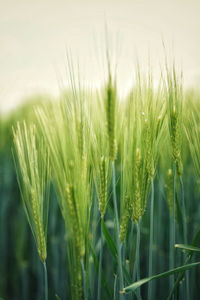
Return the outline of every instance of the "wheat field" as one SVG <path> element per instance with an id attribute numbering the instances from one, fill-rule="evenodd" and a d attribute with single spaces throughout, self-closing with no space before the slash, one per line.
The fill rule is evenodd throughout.
<path id="1" fill-rule="evenodd" d="M 199 299 L 198 281 L 200 260 L 199 256 L 200 220 L 199 186 L 200 172 L 200 120 L 199 107 L 200 93 L 196 90 L 186 90 L 183 85 L 182 74 L 177 71 L 175 65 L 166 63 L 161 72 L 159 83 L 155 88 L 153 75 L 150 71 L 144 76 L 137 67 L 135 83 L 125 99 L 119 96 L 116 73 L 112 72 L 108 61 L 108 70 L 105 76 L 105 85 L 99 90 L 81 89 L 81 81 L 73 70 L 71 89 L 63 94 L 57 99 L 33 99 L 32 103 L 24 106 L 6 117 L 1 116 L 1 133 L 0 156 L 1 163 L 0 184 L 1 201 L 0 206 L 0 226 L 1 230 L 0 247 L 0 297 L 5 300 L 30 299 L 70 299 L 74 300 L 107 299 Z"/>

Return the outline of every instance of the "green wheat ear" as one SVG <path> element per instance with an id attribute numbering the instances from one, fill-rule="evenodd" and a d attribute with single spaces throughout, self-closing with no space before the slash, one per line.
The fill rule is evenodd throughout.
<path id="1" fill-rule="evenodd" d="M 167 66 L 167 89 L 166 94 L 168 99 L 166 100 L 168 101 L 167 105 L 168 111 L 169 129 L 172 149 L 172 158 L 177 167 L 177 172 L 179 176 L 181 176 L 183 172 L 183 168 L 181 155 L 181 151 L 182 117 L 182 100 L 183 96 L 182 91 L 182 83 L 179 79 L 175 71 L 175 67 L 173 65 L 173 70 L 171 73 Z"/>
<path id="2" fill-rule="evenodd" d="M 181 176 L 183 171 L 182 160 L 181 162 L 180 144 L 180 132 L 179 125 L 178 114 L 175 108 L 174 108 L 172 113 L 171 114 L 171 126 L 172 132 L 171 132 L 172 150 L 173 161 L 177 163 L 177 171 L 179 176 Z"/>
<path id="3" fill-rule="evenodd" d="M 123 243 L 126 237 L 126 236 L 128 229 L 129 221 L 131 216 L 131 212 L 132 208 L 130 202 L 130 198 L 126 196 L 125 197 L 124 204 L 125 202 L 124 211 L 122 217 L 121 223 L 120 226 L 120 242 Z"/>
<path id="4" fill-rule="evenodd" d="M 140 184 L 139 177 L 140 168 L 141 160 L 141 155 L 140 150 L 138 147 L 136 150 L 135 165 L 134 172 L 135 188 L 134 193 L 133 208 L 132 217 L 135 223 L 138 223 L 139 220 L 142 215 L 141 198 Z"/>
<path id="5" fill-rule="evenodd" d="M 146 121 L 145 123 L 146 135 L 146 156 L 147 170 L 149 178 L 153 178 L 154 176 L 154 166 L 153 157 L 151 141 L 152 139 L 152 135 L 150 127 L 149 122 Z"/>
<path id="6" fill-rule="evenodd" d="M 83 131 L 83 122 L 77 119 L 76 122 L 77 137 L 78 141 L 78 147 L 79 153 L 81 158 L 83 158 L 84 154 L 84 146 Z"/>
<path id="7" fill-rule="evenodd" d="M 114 161 L 116 157 L 117 151 L 116 141 L 115 136 L 115 122 L 116 102 L 116 89 L 115 85 L 113 85 L 111 74 L 109 74 L 108 85 L 107 83 L 106 94 L 106 118 L 107 124 L 106 122 L 107 127 L 107 131 L 109 147 L 109 157 L 111 161 Z"/>
<path id="8" fill-rule="evenodd" d="M 100 182 L 99 199 L 99 208 L 102 218 L 104 215 L 106 210 L 107 200 L 107 170 L 106 161 L 104 156 L 101 157 L 100 166 Z"/>
<path id="9" fill-rule="evenodd" d="M 38 138 L 36 128 L 33 124 L 28 128 L 25 122 L 21 126 L 17 123 L 17 128 L 13 129 L 15 153 L 15 161 L 19 163 L 16 164 L 16 168 L 20 190 L 25 212 L 33 234 L 36 243 L 39 256 L 41 261 L 44 263 L 47 256 L 47 241 L 46 241 L 48 217 L 49 197 L 49 178 L 50 174 L 49 161 L 49 155 L 43 141 Z"/>
<path id="10" fill-rule="evenodd" d="M 69 211 L 70 220 L 72 228 L 73 234 L 73 239 L 75 244 L 75 248 L 77 252 L 77 257 L 80 259 L 84 256 L 85 252 L 84 242 L 83 233 L 80 220 L 80 215 L 78 205 L 78 203 L 75 198 L 75 193 L 74 188 L 72 184 L 67 184 L 66 190 L 68 207 Z"/>

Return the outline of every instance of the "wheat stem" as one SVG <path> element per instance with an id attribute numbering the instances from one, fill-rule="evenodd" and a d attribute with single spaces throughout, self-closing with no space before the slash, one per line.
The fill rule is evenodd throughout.
<path id="1" fill-rule="evenodd" d="M 116 188 L 116 183 L 115 166 L 114 161 L 112 161 L 112 181 L 113 195 L 114 209 L 116 224 L 117 238 L 117 244 L 118 262 L 119 273 L 120 291 L 124 290 L 123 289 L 123 276 L 122 267 L 121 252 L 121 248 L 119 236 L 119 221 L 117 205 Z M 120 294 L 120 299 L 122 299 L 124 298 L 122 294 Z"/>
<path id="2" fill-rule="evenodd" d="M 100 240 L 101 241 L 100 246 L 100 251 L 99 262 L 98 277 L 98 293 L 97 300 L 100 300 L 101 298 L 101 283 L 102 267 L 102 263 L 103 247 L 103 237 L 102 222 L 102 217 L 101 220 L 101 225 Z"/>
<path id="3" fill-rule="evenodd" d="M 116 296 L 117 292 L 116 293 L 117 287 L 117 276 L 115 273 L 114 278 L 115 276 L 114 281 L 114 298 L 113 296 L 114 300 L 116 300 Z"/>
<path id="4" fill-rule="evenodd" d="M 46 262 L 43 263 L 44 271 L 44 276 L 45 290 L 45 298 L 44 296 L 45 300 L 48 300 L 48 280 L 47 273 Z"/>
<path id="5" fill-rule="evenodd" d="M 137 277 L 137 281 L 141 280 L 140 279 L 140 222 L 139 220 L 136 226 L 137 228 L 137 238 L 136 253 L 136 263 Z M 137 293 L 137 297 L 139 300 L 141 299 L 140 288 L 138 288 Z"/>
<path id="6" fill-rule="evenodd" d="M 187 229 L 186 212 L 185 202 L 184 191 L 184 187 L 182 178 L 181 176 L 179 177 L 181 188 L 181 198 L 182 210 L 183 226 L 183 234 L 184 244 L 188 245 L 187 244 Z M 189 272 L 187 271 L 185 272 L 186 276 L 186 298 L 189 299 Z M 186 259 L 187 255 L 185 253 L 184 255 L 184 259 Z"/>
<path id="7" fill-rule="evenodd" d="M 173 167 L 173 203 L 172 212 L 172 216 L 170 224 L 170 263 L 169 265 L 172 270 L 175 266 L 175 252 L 174 248 L 175 242 L 175 202 L 176 192 L 175 187 L 176 169 L 176 162 L 174 162 Z M 174 285 L 174 275 L 172 275 L 170 279 L 170 290 Z"/>
<path id="8" fill-rule="evenodd" d="M 83 258 L 81 258 L 81 265 L 83 280 L 83 284 L 84 298 L 86 300 L 88 299 L 87 291 L 86 282 L 86 277 L 84 263 Z"/>
<path id="9" fill-rule="evenodd" d="M 131 229 L 129 237 L 129 256 L 130 258 L 133 252 L 133 238 L 134 224 L 135 223 L 131 222 Z M 131 265 L 130 263 L 129 269 L 130 275 L 131 273 Z"/>
<path id="10" fill-rule="evenodd" d="M 184 276 L 184 275 L 185 274 L 180 272 L 177 277 L 175 282 L 174 285 L 170 291 L 170 293 L 167 299 L 168 300 L 172 299 L 175 289 L 177 288 L 180 283 L 180 282 Z M 185 262 L 184 261 L 184 265 L 187 265 L 191 258 L 191 256 L 188 256 Z M 188 300 L 191 298 L 185 298 Z"/>
<path id="11" fill-rule="evenodd" d="M 154 185 L 152 177 L 151 180 L 151 200 L 150 217 L 150 235 L 149 252 L 149 277 L 152 276 L 152 272 L 153 254 L 153 228 L 154 224 L 153 220 L 154 216 Z M 151 300 L 152 298 L 152 282 L 150 282 L 148 286 L 148 300 Z"/>
<path id="12" fill-rule="evenodd" d="M 136 247 L 135 262 L 133 272 L 133 282 L 141 280 L 140 279 L 140 262 L 139 264 L 140 258 L 140 219 L 136 225 L 137 233 L 136 243 Z M 140 290 L 140 288 L 138 288 L 137 291 L 137 298 L 140 299 L 141 299 Z"/>

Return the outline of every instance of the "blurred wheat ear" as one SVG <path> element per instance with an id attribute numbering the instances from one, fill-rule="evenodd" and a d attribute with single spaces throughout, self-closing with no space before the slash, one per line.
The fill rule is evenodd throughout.
<path id="1" fill-rule="evenodd" d="M 19 187 L 20 187 L 21 196 L 26 216 L 36 243 L 37 249 L 40 259 L 44 266 L 45 278 L 45 299 L 48 299 L 47 278 L 46 262 L 47 254 L 47 227 L 48 221 L 49 199 L 49 181 L 50 175 L 49 154 L 43 140 L 37 135 L 36 126 L 34 125 L 27 126 L 26 122 L 20 125 L 19 122 L 14 130 L 13 128 L 14 142 L 14 156 Z"/>

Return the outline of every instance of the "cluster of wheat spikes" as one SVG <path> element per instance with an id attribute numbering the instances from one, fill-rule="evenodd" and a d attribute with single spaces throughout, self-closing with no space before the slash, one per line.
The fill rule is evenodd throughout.
<path id="1" fill-rule="evenodd" d="M 89 299 L 142 299 L 143 290 L 139 287 L 148 282 L 148 290 L 145 295 L 149 299 L 155 299 L 155 286 L 151 280 L 171 275 L 169 282 L 169 299 L 180 295 L 189 297 L 189 270 L 200 262 L 188 264 L 193 252 L 199 248 L 187 245 L 187 224 L 183 181 L 182 177 L 183 171 L 182 139 L 188 140 L 197 173 L 200 177 L 200 158 L 199 154 L 200 144 L 200 120 L 198 112 L 194 108 L 191 118 L 184 114 L 182 84 L 182 78 L 177 75 L 174 65 L 171 69 L 166 63 L 166 76 L 162 75 L 156 90 L 151 72 L 144 78 L 138 67 L 135 85 L 125 101 L 120 101 L 117 91 L 116 77 L 111 74 L 109 63 L 107 84 L 102 91 L 92 95 L 81 88 L 80 80 L 76 81 L 73 69 L 70 64 L 71 90 L 58 101 L 46 106 L 42 105 L 35 108 L 36 120 L 34 124 L 19 123 L 13 130 L 15 150 L 14 154 L 19 185 L 26 215 L 34 237 L 40 259 L 44 265 L 45 273 L 45 299 L 48 299 L 47 271 L 46 264 L 50 181 L 56 193 L 58 202 L 64 221 L 66 233 L 66 252 L 70 285 L 69 297 L 74 300 Z M 169 231 L 169 271 L 155 275 L 153 266 L 155 257 L 153 253 L 155 221 L 157 217 L 154 211 L 154 200 L 157 195 L 155 183 L 166 179 L 167 201 L 169 208 L 170 226 Z M 143 232 L 142 225 L 145 214 L 149 214 L 149 247 L 146 254 L 148 258 L 148 273 L 142 275 L 146 279 L 141 279 L 141 263 L 140 252 Z M 104 252 L 110 252 L 110 272 L 106 273 Z M 188 255 L 175 252 L 175 246 L 190 251 Z M 165 169 L 171 165 L 163 179 L 159 173 L 160 168 Z M 189 127 L 185 127 L 183 121 L 187 119 Z M 177 227 L 180 221 L 183 232 Z M 181 210 L 181 222 L 178 216 Z"/>
<path id="2" fill-rule="evenodd" d="M 50 164 L 49 163 L 49 151 L 45 145 L 44 140 L 40 139 L 36 130 L 36 126 L 32 125 L 28 128 L 25 122 L 20 127 L 19 123 L 14 131 L 14 143 L 18 160 L 19 168 L 16 166 L 18 179 L 25 212 L 33 234 L 36 243 L 39 256 L 41 261 L 44 265 L 45 277 L 45 300 L 48 299 L 47 276 L 46 266 L 47 250 L 47 229 L 48 221 L 49 199 Z"/>

